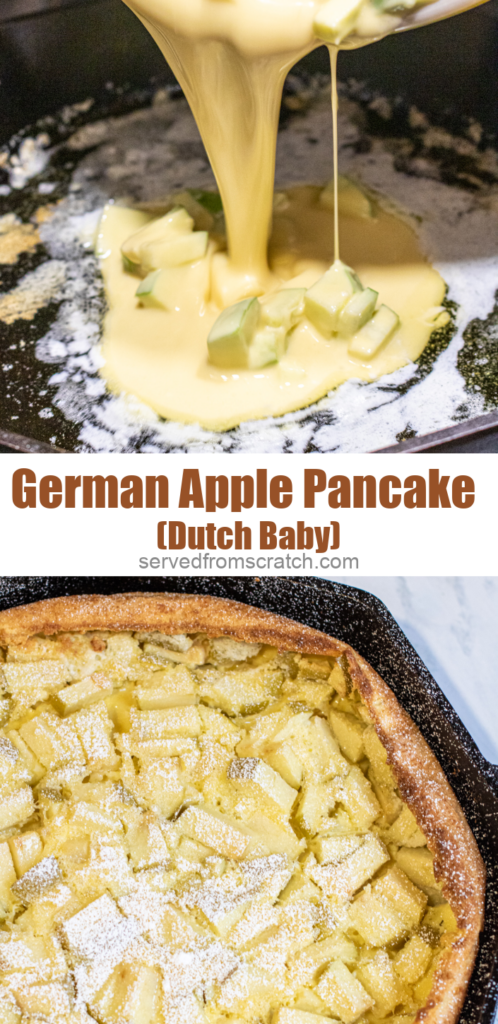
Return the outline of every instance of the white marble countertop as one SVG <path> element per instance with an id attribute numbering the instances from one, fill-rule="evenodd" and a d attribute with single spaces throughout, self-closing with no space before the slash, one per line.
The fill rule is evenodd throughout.
<path id="1" fill-rule="evenodd" d="M 498 577 L 350 577 L 326 577 L 371 592 L 384 602 L 426 665 L 468 729 L 484 756 L 492 763 L 498 764 Z"/>

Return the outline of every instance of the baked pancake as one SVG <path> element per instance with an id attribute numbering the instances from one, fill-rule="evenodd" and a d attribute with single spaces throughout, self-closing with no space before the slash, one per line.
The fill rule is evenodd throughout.
<path id="1" fill-rule="evenodd" d="M 203 596 L 128 594 L 58 598 L 0 612 L 2 696 L 0 742 L 0 1024 L 47 1021 L 59 1024 L 279 1024 L 321 1024 L 330 1017 L 345 1024 L 410 1024 L 413 1020 L 451 1024 L 458 1019 L 475 958 L 483 916 L 485 872 L 474 837 L 437 760 L 386 684 L 350 646 L 295 622 L 239 603 Z"/>

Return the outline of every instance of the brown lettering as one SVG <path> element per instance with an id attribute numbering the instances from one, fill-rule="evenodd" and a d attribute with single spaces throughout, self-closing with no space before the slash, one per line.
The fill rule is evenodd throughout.
<path id="1" fill-rule="evenodd" d="M 143 485 L 141 477 L 132 475 L 124 477 L 121 482 L 121 487 L 126 489 L 122 491 L 121 498 L 121 506 L 124 508 L 143 508 Z"/>
<path id="2" fill-rule="evenodd" d="M 452 485 L 452 494 L 453 504 L 458 508 L 464 509 L 469 508 L 474 504 L 475 498 L 475 484 L 474 479 L 468 476 L 456 476 Z"/>
<path id="3" fill-rule="evenodd" d="M 12 500 L 14 505 L 18 508 L 36 508 L 36 487 L 27 485 L 36 485 L 36 475 L 31 469 L 18 469 L 13 473 L 12 488 Z"/>
<path id="4" fill-rule="evenodd" d="M 404 500 L 405 507 L 410 508 L 427 508 L 427 492 L 426 481 L 424 477 L 417 475 L 407 476 L 404 482 L 404 487 L 410 490 L 405 491 Z"/>
<path id="5" fill-rule="evenodd" d="M 191 504 L 196 508 L 203 508 L 204 504 L 199 472 L 196 468 L 192 470 L 183 470 L 179 502 L 179 508 L 189 508 Z"/>
<path id="6" fill-rule="evenodd" d="M 379 482 L 379 501 L 382 507 L 390 509 L 398 507 L 401 503 L 401 495 L 392 493 L 392 488 L 401 489 L 401 482 L 399 478 L 395 476 L 389 475 L 388 476 L 382 477 Z"/>
<path id="7" fill-rule="evenodd" d="M 146 484 L 146 508 L 169 508 L 169 488 L 168 477 L 161 475 L 159 476 L 146 476 L 145 480 Z"/>
<path id="8" fill-rule="evenodd" d="M 317 470 L 305 469 L 304 474 L 304 508 L 315 508 L 315 494 L 325 491 L 326 485 L 326 473 L 322 470 Z"/>
<path id="9" fill-rule="evenodd" d="M 111 475 L 104 478 L 101 474 L 94 477 L 86 476 L 83 477 L 83 508 L 118 508 L 118 484 L 116 476 Z M 93 505 L 93 499 L 95 489 L 95 505 Z M 106 506 L 106 491 L 108 499 Z"/>
<path id="10" fill-rule="evenodd" d="M 451 503 L 447 491 L 450 476 L 440 476 L 438 469 L 429 469 L 429 508 L 451 508 Z"/>
<path id="11" fill-rule="evenodd" d="M 376 508 L 376 481 L 375 477 L 371 475 L 364 476 L 354 476 L 353 481 L 353 508 L 362 508 L 364 507 L 371 508 Z M 364 504 L 364 499 L 366 491 L 366 507 Z"/>
<path id="12" fill-rule="evenodd" d="M 271 478 L 269 492 L 271 505 L 276 508 L 284 509 L 290 506 L 292 501 L 292 480 L 287 476 L 282 475 Z"/>
<path id="13" fill-rule="evenodd" d="M 206 512 L 215 512 L 219 508 L 227 508 L 229 501 L 229 487 L 228 478 L 223 475 L 218 476 L 206 476 Z"/>
<path id="14" fill-rule="evenodd" d="M 333 488 L 328 499 L 328 503 L 331 508 L 351 508 L 351 485 L 348 476 L 338 475 L 329 479 L 329 488 Z"/>

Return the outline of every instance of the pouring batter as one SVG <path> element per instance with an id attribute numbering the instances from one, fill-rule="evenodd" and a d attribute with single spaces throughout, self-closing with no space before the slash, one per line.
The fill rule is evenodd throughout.
<path id="1" fill-rule="evenodd" d="M 409 226 L 364 198 L 371 214 L 360 209 L 342 213 L 337 172 L 337 104 L 336 63 L 338 46 L 356 46 L 394 30 L 402 23 L 402 11 L 380 10 L 369 1 L 353 4 L 329 0 L 323 5 L 284 0 L 271 4 L 258 0 L 134 0 L 130 5 L 152 34 L 181 83 L 198 125 L 219 186 L 226 224 L 227 252 L 200 230 L 191 232 L 196 248 L 187 273 L 171 274 L 170 254 L 151 263 L 150 218 L 138 211 L 108 208 L 101 225 L 99 247 L 109 303 L 104 335 L 104 373 L 113 389 L 132 391 L 169 419 L 199 422 L 210 429 L 227 429 L 245 420 L 282 413 L 306 406 L 351 376 L 370 381 L 415 359 L 424 348 L 436 324 L 440 327 L 445 286 L 439 274 L 428 265 Z M 399 322 L 378 350 L 355 349 L 345 337 L 303 313 L 287 337 L 287 347 L 270 366 L 216 365 L 206 346 L 223 308 L 282 289 L 310 290 L 339 256 L 339 219 L 344 260 L 359 276 L 358 287 L 378 292 L 381 305 L 395 310 Z M 324 193 L 316 188 L 288 190 L 273 212 L 273 184 L 278 115 L 284 78 L 293 64 L 323 40 L 330 41 L 334 127 L 334 185 Z M 176 295 L 159 309 L 132 271 L 138 267 L 132 244 L 130 261 L 126 245 L 145 229 L 149 231 L 149 264 L 137 270 L 147 281 L 150 269 L 179 284 Z M 127 260 L 123 270 L 121 246 Z"/>

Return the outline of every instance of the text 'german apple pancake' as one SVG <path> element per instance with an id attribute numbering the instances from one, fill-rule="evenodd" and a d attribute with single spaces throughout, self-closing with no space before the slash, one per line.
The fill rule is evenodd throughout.
<path id="1" fill-rule="evenodd" d="M 158 594 L 56 598 L 0 613 L 1 681 L 0 786 L 0 1024 L 266 1024 L 317 1024 L 331 1018 L 344 1024 L 409 1024 L 413 1021 L 453 1024 L 458 1018 L 474 962 L 483 917 L 484 869 L 474 838 L 440 766 L 418 730 L 378 675 L 346 644 L 294 622 L 239 603 L 208 597 Z"/>

